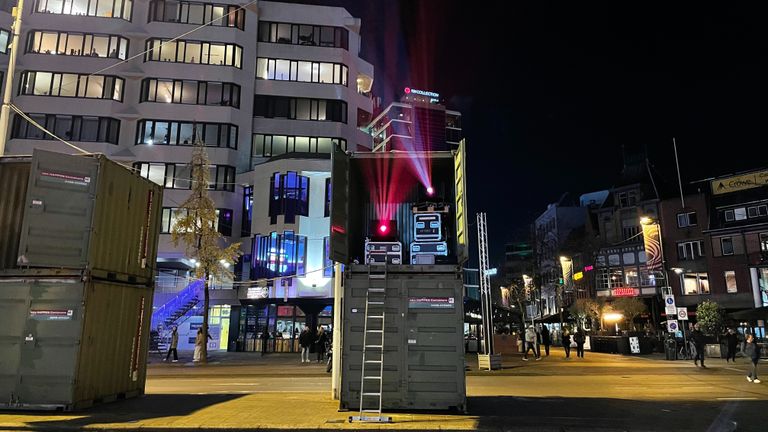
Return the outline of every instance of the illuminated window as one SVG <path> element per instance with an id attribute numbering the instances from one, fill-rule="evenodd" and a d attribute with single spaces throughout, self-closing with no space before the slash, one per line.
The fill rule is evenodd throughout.
<path id="1" fill-rule="evenodd" d="M 5 54 L 7 54 L 9 49 L 10 41 L 10 32 L 4 29 L 0 29 L 0 53 Z"/>
<path id="2" fill-rule="evenodd" d="M 84 16 L 112 18 L 118 18 L 130 21 L 132 9 L 132 0 L 36 0 L 34 12 L 39 13 Z"/>
<path id="3" fill-rule="evenodd" d="M 725 281 L 726 283 L 727 293 L 737 293 L 737 285 L 735 271 L 729 271 L 724 272 Z"/>
<path id="4" fill-rule="evenodd" d="M 264 21 L 259 21 L 258 41 L 262 42 L 286 44 L 340 48 L 348 50 L 348 46 L 349 34 L 347 29 L 339 27 L 284 23 L 280 23 Z"/>
<path id="5" fill-rule="evenodd" d="M 26 53 L 75 56 L 98 57 L 113 58 L 125 60 L 128 53 L 128 39 L 116 35 L 76 33 L 48 31 L 33 31 L 28 34 Z"/>
<path id="6" fill-rule="evenodd" d="M 174 23 L 191 24 L 238 28 L 244 31 L 245 9 L 232 5 L 171 0 L 151 0 L 150 4 L 149 21 L 167 22 Z"/>
<path id="7" fill-rule="evenodd" d="M 190 189 L 191 185 L 191 169 L 188 164 L 158 163 L 139 162 L 133 164 L 141 176 L 146 178 L 168 189 Z M 234 191 L 234 178 L 235 168 L 231 166 L 221 165 L 210 165 L 209 168 L 211 181 L 208 188 L 212 190 Z"/>
<path id="8" fill-rule="evenodd" d="M 285 174 L 278 173 L 274 173 L 270 181 L 270 192 L 269 215 L 271 224 L 277 224 L 277 215 L 284 215 L 284 223 L 291 224 L 296 222 L 296 216 L 308 216 L 309 210 L 309 191 L 310 181 L 308 177 L 299 175 L 295 172 L 290 171 Z"/>
<path id="9" fill-rule="evenodd" d="M 187 209 L 178 208 L 164 207 L 161 214 L 161 234 L 167 234 L 172 233 L 173 229 L 180 219 L 184 218 L 187 214 Z M 233 213 L 231 209 L 216 209 L 215 212 L 214 229 L 225 236 L 232 236 L 232 221 Z"/>
<path id="10" fill-rule="evenodd" d="M 241 68 L 242 64 L 242 47 L 236 44 L 183 40 L 175 41 L 151 38 L 146 41 L 145 62 L 154 61 L 229 66 Z"/>
<path id="11" fill-rule="evenodd" d="M 289 153 L 330 153 L 332 149 L 335 145 L 339 145 L 345 152 L 347 148 L 347 141 L 342 138 L 296 136 L 261 134 L 254 134 L 253 137 L 251 151 L 251 168 L 263 162 L 262 159 Z"/>
<path id="12" fill-rule="evenodd" d="M 329 278 L 333 277 L 334 269 L 333 267 L 334 263 L 330 258 L 330 237 L 326 236 L 323 240 L 324 241 L 323 246 L 323 260 L 324 264 L 323 271 L 323 277 Z"/>
<path id="13" fill-rule="evenodd" d="M 338 63 L 333 63 L 265 58 L 257 58 L 257 79 L 269 80 L 290 81 L 335 84 L 346 86 L 348 82 L 348 66 Z"/>
<path id="14" fill-rule="evenodd" d="M 146 78 L 142 82 L 140 102 L 150 102 L 207 105 L 216 106 L 230 106 L 240 108 L 240 85 L 230 83 L 199 81 L 187 81 L 166 79 Z"/>
<path id="15" fill-rule="evenodd" d="M 273 232 L 268 235 L 255 235 L 252 245 L 251 279 L 285 276 L 302 275 L 306 274 L 306 252 L 307 240 L 305 236 L 297 235 L 292 231 L 285 231 L 281 233 Z"/>
<path id="16" fill-rule="evenodd" d="M 768 253 L 768 232 L 764 232 L 766 233 L 760 233 L 759 236 L 760 248 L 761 252 L 766 253 Z"/>
<path id="17" fill-rule="evenodd" d="M 243 198 L 242 210 L 241 229 L 241 237 L 246 237 L 250 236 L 251 232 L 252 219 L 253 199 L 253 187 L 249 186 L 244 187 Z"/>
<path id="18" fill-rule="evenodd" d="M 144 144 L 149 145 L 169 145 L 192 146 L 199 135 L 206 147 L 224 147 L 232 149 L 237 149 L 237 142 L 238 126 L 230 124 L 181 122 L 164 120 L 139 120 L 137 126 L 136 145 Z"/>
<path id="19" fill-rule="evenodd" d="M 26 71 L 22 75 L 19 88 L 19 95 L 70 97 L 92 98 L 99 99 L 110 99 L 122 102 L 124 79 L 114 76 L 92 75 L 84 75 L 64 73 Z"/>
<path id="20" fill-rule="evenodd" d="M 683 295 L 692 295 L 709 294 L 710 292 L 707 273 L 685 273 L 681 276 L 683 283 Z"/>

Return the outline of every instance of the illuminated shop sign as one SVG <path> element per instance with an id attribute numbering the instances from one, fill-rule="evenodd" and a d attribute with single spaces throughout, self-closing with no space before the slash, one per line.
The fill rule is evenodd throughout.
<path id="1" fill-rule="evenodd" d="M 635 288 L 627 287 L 623 287 L 617 288 L 611 290 L 612 296 L 617 297 L 633 297 L 639 295 L 639 289 Z"/>
<path id="2" fill-rule="evenodd" d="M 440 95 L 438 95 L 440 94 L 435 92 L 416 89 L 411 88 L 407 86 L 404 90 L 405 94 L 412 94 L 424 96 L 436 99 L 438 99 Z"/>

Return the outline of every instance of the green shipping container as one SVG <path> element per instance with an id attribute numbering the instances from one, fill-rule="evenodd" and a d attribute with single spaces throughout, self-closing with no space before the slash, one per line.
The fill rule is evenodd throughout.
<path id="1" fill-rule="evenodd" d="M 145 387 L 148 336 L 152 306 L 152 288 L 84 278 L 75 271 L 29 269 L 4 272 L 0 277 L 0 389 L 0 409 L 46 409 L 69 410 L 84 408 L 97 403 L 143 395 Z"/>
<path id="2" fill-rule="evenodd" d="M 150 284 L 154 275 L 162 200 L 162 188 L 103 155 L 73 156 L 35 149 L 32 159 L 17 261 L 19 267 L 65 268 L 87 270 L 96 278 L 141 284 Z"/>

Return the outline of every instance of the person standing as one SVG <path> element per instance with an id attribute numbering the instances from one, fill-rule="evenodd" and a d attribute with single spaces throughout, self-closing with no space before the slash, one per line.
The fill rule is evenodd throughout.
<path id="1" fill-rule="evenodd" d="M 172 352 L 173 354 L 173 358 L 172 362 L 178 362 L 178 356 L 177 352 L 178 340 L 179 339 L 178 334 L 177 328 L 178 327 L 174 326 L 172 331 L 171 338 L 167 354 L 165 357 L 164 361 L 168 361 Z"/>
<path id="2" fill-rule="evenodd" d="M 568 330 L 567 329 L 563 331 L 562 336 L 562 343 L 565 353 L 565 358 L 570 358 L 571 344 L 571 336 Z"/>
<path id="3" fill-rule="evenodd" d="M 318 329 L 317 340 L 315 341 L 316 345 L 317 361 L 318 363 L 322 362 L 325 355 L 326 349 L 326 344 L 328 340 L 327 335 L 322 325 L 318 325 Z"/>
<path id="4" fill-rule="evenodd" d="M 305 324 L 304 328 L 299 336 L 299 342 L 301 349 L 301 363 L 310 363 L 309 354 L 310 347 L 312 343 L 312 336 L 308 325 Z"/>
<path id="5" fill-rule="evenodd" d="M 201 361 L 202 355 L 202 347 L 205 342 L 205 338 L 203 334 L 203 330 L 201 326 L 197 331 L 195 341 L 195 346 L 193 356 L 193 362 L 197 362 Z"/>
<path id="6" fill-rule="evenodd" d="M 745 354 L 750 360 L 750 365 L 751 367 L 749 375 L 747 377 L 747 381 L 760 384 L 761 382 L 758 378 L 757 371 L 758 365 L 760 358 L 760 348 L 756 342 L 753 334 L 748 334 L 746 339 L 745 346 Z"/>
<path id="7" fill-rule="evenodd" d="M 268 328 L 265 326 L 262 331 L 260 339 L 261 339 L 261 351 L 262 355 L 266 354 L 267 350 L 267 347 L 270 335 L 269 334 Z"/>
<path id="8" fill-rule="evenodd" d="M 573 338 L 577 345 L 576 347 L 577 351 L 577 357 L 584 358 L 584 346 L 586 338 L 581 328 L 578 328 Z"/>
<path id="9" fill-rule="evenodd" d="M 738 335 L 734 328 L 729 328 L 725 336 L 726 344 L 727 348 L 726 359 L 727 364 L 731 358 L 735 364 L 735 358 L 738 342 Z"/>
<path id="10" fill-rule="evenodd" d="M 707 367 L 704 364 L 704 360 L 705 338 L 704 334 L 700 331 L 700 327 L 698 323 L 694 324 L 694 329 L 691 333 L 690 337 L 694 345 L 695 349 L 694 364 L 699 367 L 698 363 L 700 360 L 702 369 Z"/>
<path id="11" fill-rule="evenodd" d="M 523 359 L 524 361 L 528 361 L 527 355 L 529 350 L 532 350 L 536 360 L 540 360 L 541 358 L 536 348 L 537 338 L 537 333 L 533 325 L 531 325 L 526 329 L 525 334 L 526 347 Z"/>
<path id="12" fill-rule="evenodd" d="M 541 341 L 544 346 L 544 348 L 546 356 L 550 356 L 551 336 L 550 332 L 546 326 L 542 325 L 541 334 L 540 332 L 541 337 Z"/>

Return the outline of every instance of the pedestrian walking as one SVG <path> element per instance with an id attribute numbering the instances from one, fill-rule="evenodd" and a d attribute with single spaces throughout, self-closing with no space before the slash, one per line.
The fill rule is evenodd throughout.
<path id="1" fill-rule="evenodd" d="M 177 328 L 178 327 L 174 326 L 172 331 L 171 338 L 168 350 L 166 355 L 164 361 L 168 361 L 172 352 L 173 354 L 173 358 L 172 362 L 178 362 L 178 356 L 177 352 L 178 340 L 179 340 Z"/>
<path id="2" fill-rule="evenodd" d="M 301 363 L 310 363 L 309 354 L 310 346 L 312 345 L 313 337 L 311 333 L 308 325 L 305 325 L 304 328 L 299 336 L 299 342 L 301 349 Z"/>
<path id="3" fill-rule="evenodd" d="M 707 368 L 704 364 L 704 360 L 705 338 L 704 334 L 700 331 L 700 327 L 698 323 L 694 324 L 694 329 L 691 333 L 690 338 L 694 345 L 695 348 L 694 365 L 699 366 L 698 362 L 700 362 L 702 368 Z"/>
<path id="4" fill-rule="evenodd" d="M 540 332 L 541 337 L 541 341 L 544 346 L 544 348 L 546 356 L 550 356 L 550 347 L 552 342 L 551 340 L 551 336 L 550 332 L 546 326 L 542 325 L 541 334 Z"/>
<path id="5" fill-rule="evenodd" d="M 261 334 L 261 351 L 262 355 L 266 354 L 267 350 L 268 342 L 270 335 L 268 330 L 265 326 Z"/>
<path id="6" fill-rule="evenodd" d="M 758 378 L 757 370 L 760 357 L 760 347 L 756 344 L 755 338 L 753 334 L 748 334 L 746 340 L 745 345 L 745 349 L 744 353 L 750 360 L 750 365 L 751 367 L 749 375 L 747 377 L 747 381 L 760 384 L 761 382 Z"/>
<path id="7" fill-rule="evenodd" d="M 318 331 L 317 338 L 315 342 L 316 344 L 317 362 L 319 363 L 323 361 L 325 355 L 328 338 L 322 325 L 318 325 Z"/>
<path id="8" fill-rule="evenodd" d="M 526 329 L 525 334 L 526 347 L 523 359 L 524 361 L 528 361 L 527 355 L 530 349 L 534 355 L 536 360 L 540 360 L 541 358 L 536 348 L 537 337 L 537 333 L 533 325 L 531 325 Z"/>
<path id="9" fill-rule="evenodd" d="M 571 336 L 568 330 L 564 330 L 562 334 L 562 343 L 565 353 L 565 358 L 570 358 L 570 352 L 572 347 L 571 344 L 575 344 L 576 343 L 571 340 Z"/>
<path id="10" fill-rule="evenodd" d="M 586 337 L 582 330 L 583 329 L 578 328 L 573 338 L 576 345 L 577 357 L 584 358 L 584 346 L 586 339 Z"/>
<path id="11" fill-rule="evenodd" d="M 725 336 L 726 344 L 727 348 L 726 359 L 727 364 L 731 359 L 735 364 L 735 358 L 737 349 L 738 341 L 738 335 L 734 328 L 729 328 Z"/>

